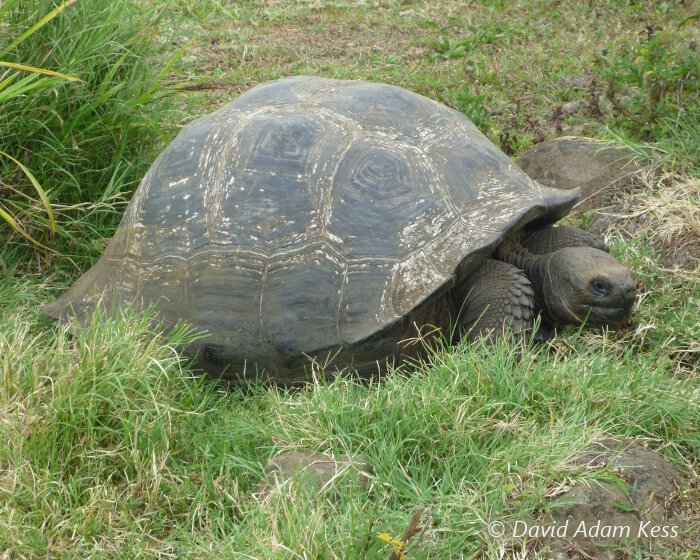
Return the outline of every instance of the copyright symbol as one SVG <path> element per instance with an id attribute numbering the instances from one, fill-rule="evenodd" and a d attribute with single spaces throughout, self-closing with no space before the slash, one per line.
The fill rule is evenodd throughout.
<path id="1" fill-rule="evenodd" d="M 499 521 L 492 521 L 487 528 L 489 534 L 493 537 L 502 537 L 505 532 L 505 528 L 503 523 Z"/>

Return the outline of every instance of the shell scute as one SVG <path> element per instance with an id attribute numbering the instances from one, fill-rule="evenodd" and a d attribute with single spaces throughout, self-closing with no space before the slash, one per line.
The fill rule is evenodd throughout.
<path id="1" fill-rule="evenodd" d="M 247 168 L 272 174 L 279 173 L 286 175 L 294 175 L 306 173 L 307 169 L 309 154 L 315 147 L 319 138 L 323 133 L 323 127 L 310 118 L 297 114 L 284 114 L 282 119 L 279 114 L 274 119 L 264 114 L 251 120 L 250 128 L 258 128 L 257 134 L 251 136 L 251 144 L 252 150 L 247 163 Z"/>
<path id="2" fill-rule="evenodd" d="M 331 215 L 326 228 L 333 237 L 342 240 L 342 247 L 350 259 L 361 258 L 402 259 L 408 251 L 398 242 L 402 232 L 435 209 L 437 203 L 429 190 L 414 188 L 421 180 L 402 154 L 383 147 L 373 146 L 361 140 L 351 147 L 344 156 L 333 179 L 331 194 Z"/>
<path id="3" fill-rule="evenodd" d="M 319 247 L 315 249 L 296 254 L 291 259 L 269 264 L 265 277 L 260 312 L 262 319 L 264 343 L 279 362 L 298 359 L 300 347 L 321 350 L 338 344 L 338 325 L 339 303 L 344 282 L 344 266 Z"/>

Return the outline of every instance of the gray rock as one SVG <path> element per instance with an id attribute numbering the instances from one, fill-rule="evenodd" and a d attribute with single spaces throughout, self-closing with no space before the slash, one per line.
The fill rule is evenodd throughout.
<path id="1" fill-rule="evenodd" d="M 635 186 L 635 181 L 644 169 L 633 150 L 623 147 L 613 147 L 593 139 L 568 137 L 563 137 L 550 141 L 538 143 L 519 157 L 518 164 L 529 176 L 544 185 L 564 189 L 582 188 L 582 196 L 575 208 L 586 210 L 602 207 L 615 198 L 615 194 Z"/>
<path id="2" fill-rule="evenodd" d="M 337 499 L 338 493 L 342 488 L 354 485 L 362 491 L 366 491 L 373 471 L 366 456 L 362 455 L 351 455 L 344 454 L 337 457 L 305 450 L 294 450 L 284 452 L 269 460 L 265 469 L 267 482 L 260 490 L 263 499 L 273 494 L 293 494 L 304 490 L 318 493 L 331 488 L 335 491 L 334 498 Z"/>
<path id="3" fill-rule="evenodd" d="M 681 473 L 665 458 L 635 442 L 606 439 L 595 443 L 586 448 L 576 460 L 576 464 L 595 470 L 606 468 L 610 476 L 603 476 L 599 479 L 582 482 L 550 503 L 549 514 L 539 523 L 546 524 L 550 523 L 557 527 L 566 527 L 566 531 L 557 535 L 555 550 L 571 552 L 582 551 L 590 557 L 602 559 L 613 558 L 611 551 L 626 543 L 666 541 L 673 541 L 683 530 L 682 522 L 678 520 L 668 506 L 670 496 L 677 491 L 682 479 Z"/>
<path id="4" fill-rule="evenodd" d="M 584 103 L 582 99 L 577 99 L 572 101 L 565 103 L 561 107 L 563 115 L 570 115 L 575 113 L 583 107 Z"/>

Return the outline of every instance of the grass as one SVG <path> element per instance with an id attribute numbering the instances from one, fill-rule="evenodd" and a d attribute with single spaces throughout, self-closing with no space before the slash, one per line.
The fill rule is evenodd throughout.
<path id="1" fill-rule="evenodd" d="M 47 201 L 55 210 L 57 236 L 52 238 L 46 212 L 36 210 L 41 202 L 32 196 L 32 186 L 27 175 L 10 158 L 0 158 L 0 202 L 17 221 L 40 242 L 51 245 L 62 257 L 72 256 L 78 264 L 99 254 L 102 246 L 84 242 L 86 238 L 97 239 L 102 231 L 116 228 L 123 204 L 122 191 L 133 188 L 147 168 L 147 160 L 154 155 L 149 151 L 162 137 L 164 103 L 154 104 L 160 77 L 146 58 L 158 27 L 155 9 L 140 14 L 131 0 L 66 2 L 62 12 L 3 55 L 7 62 L 58 70 L 80 80 L 73 82 L 51 77 L 45 88 L 4 99 L 0 102 L 0 139 L 4 151 L 23 165 L 46 191 Z M 22 0 L 6 4 L 0 23 L 4 46 L 10 47 L 47 14 L 51 13 L 55 3 L 50 0 Z"/>
<path id="2" fill-rule="evenodd" d="M 24 43 L 14 60 L 80 77 L 81 84 L 56 83 L 51 95 L 15 100 L 0 111 L 1 148 L 33 171 L 56 213 L 56 237 L 49 236 L 46 212 L 26 176 L 7 160 L 0 162 L 0 202 L 56 254 L 35 249 L 7 226 L 0 233 L 0 425 L 0 455 L 0 558 L 389 558 L 392 549 L 378 534 L 401 537 L 417 507 L 425 507 L 424 531 L 409 541 L 406 558 L 536 557 L 531 543 L 493 541 L 484 529 L 491 520 L 511 521 L 541 512 L 555 491 L 601 475 L 572 465 L 571 458 L 599 436 L 635 437 L 692 474 L 700 468 L 700 319 L 700 287 L 698 214 L 697 69 L 693 65 L 699 32 L 690 3 L 619 1 L 562 4 L 555 2 L 357 2 L 346 0 L 227 2 L 212 0 L 156 3 L 158 17 L 134 1 L 77 2 Z M 351 378 L 317 381 L 297 391 L 257 386 L 226 390 L 200 380 L 172 349 L 191 336 L 182 328 L 166 334 L 154 331 L 148 316 L 124 312 L 94 317 L 89 328 L 72 338 L 38 311 L 92 263 L 117 225 L 126 200 L 156 152 L 182 124 L 221 105 L 257 83 L 295 73 L 386 81 L 422 93 L 467 113 L 494 142 L 515 155 L 540 139 L 573 133 L 620 139 L 651 156 L 657 168 L 640 192 L 620 196 L 620 205 L 607 211 L 607 238 L 616 257 L 634 270 L 641 296 L 633 326 L 605 334 L 571 329 L 550 344 L 522 349 L 500 345 L 462 345 L 435 353 L 431 364 L 362 384 Z M 374 469 L 369 496 L 352 485 L 335 500 L 332 488 L 313 497 L 300 492 L 262 502 L 257 498 L 268 458 L 291 448 L 367 455 Z M 622 551 L 629 558 L 693 558 L 700 554 L 696 525 L 690 525 L 679 544 L 657 541 Z M 26 28 L 55 6 L 50 2 L 21 0 L 9 20 L 0 20 L 0 42 Z"/>
<path id="3" fill-rule="evenodd" d="M 4 466 L 0 490 L 6 508 L 0 522 L 0 547 L 22 556 L 85 556 L 98 551 L 114 557 L 188 556 L 211 557 L 244 552 L 253 558 L 276 557 L 287 548 L 314 558 L 357 557 L 386 557 L 386 546 L 368 529 L 399 535 L 418 504 L 431 509 L 433 523 L 409 557 L 420 558 L 475 554 L 494 545 L 483 533 L 485 519 L 517 520 L 541 507 L 554 482 L 585 474 L 565 461 L 592 438 L 601 434 L 638 437 L 661 448 L 680 465 L 700 451 L 700 390 L 693 376 L 670 375 L 668 359 L 659 347 L 641 352 L 633 344 L 598 352 L 572 350 L 565 355 L 532 348 L 521 358 L 506 347 L 462 346 L 435 356 L 434 365 L 407 376 L 397 373 L 367 386 L 345 378 L 291 393 L 276 389 L 224 392 L 197 382 L 179 362 L 171 346 L 183 340 L 181 331 L 164 338 L 150 331 L 147 318 L 134 316 L 95 317 L 91 327 L 74 341 L 50 332 L 31 334 L 37 323 L 26 300 L 24 313 L 4 318 L 0 341 L 4 363 L 1 437 L 10 443 L 0 457 Z M 293 495 L 261 507 L 254 495 L 265 461 L 279 450 L 296 447 L 367 454 L 375 470 L 370 502 L 361 492 L 350 492 L 334 504 L 323 495 L 304 501 Z M 30 301 L 41 287 L 34 286 L 21 295 Z"/>

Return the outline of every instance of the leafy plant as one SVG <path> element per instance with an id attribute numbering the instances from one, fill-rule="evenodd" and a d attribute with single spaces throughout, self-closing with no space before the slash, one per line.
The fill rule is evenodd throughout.
<path id="1" fill-rule="evenodd" d="M 435 52 L 431 53 L 430 58 L 434 60 L 439 58 L 446 59 L 460 58 L 466 56 L 469 52 L 477 50 L 481 46 L 497 42 L 510 42 L 511 36 L 515 33 L 522 31 L 522 28 L 513 26 L 506 23 L 494 23 L 490 25 L 472 26 L 468 26 L 468 37 L 460 40 L 455 40 L 441 36 L 436 39 L 429 39 L 425 42 L 434 48 Z"/>
<path id="2" fill-rule="evenodd" d="M 700 60 L 692 48 L 672 43 L 668 35 L 649 29 L 647 37 L 634 49 L 630 49 L 617 60 L 603 59 L 605 63 L 603 74 L 607 82 L 606 97 L 611 103 L 623 128 L 629 131 L 636 130 L 640 139 L 658 139 L 664 136 L 663 120 L 674 116 L 685 107 L 695 104 L 700 90 Z M 681 27 L 693 22 L 698 16 L 694 16 L 683 21 Z"/>
<path id="3" fill-rule="evenodd" d="M 468 116 L 477 127 L 483 131 L 487 130 L 491 125 L 491 117 L 485 108 L 483 104 L 486 98 L 486 94 L 477 94 L 471 91 L 469 84 L 465 83 L 463 86 L 462 91 L 457 94 L 454 106 L 458 110 Z"/>
<path id="4" fill-rule="evenodd" d="M 440 37 L 436 39 L 430 39 L 426 41 L 428 45 L 432 46 L 435 50 L 435 52 L 431 54 L 431 59 L 443 58 L 446 59 L 463 57 L 467 53 L 467 49 L 471 46 L 471 42 L 469 39 L 457 41 L 447 38 Z"/>

